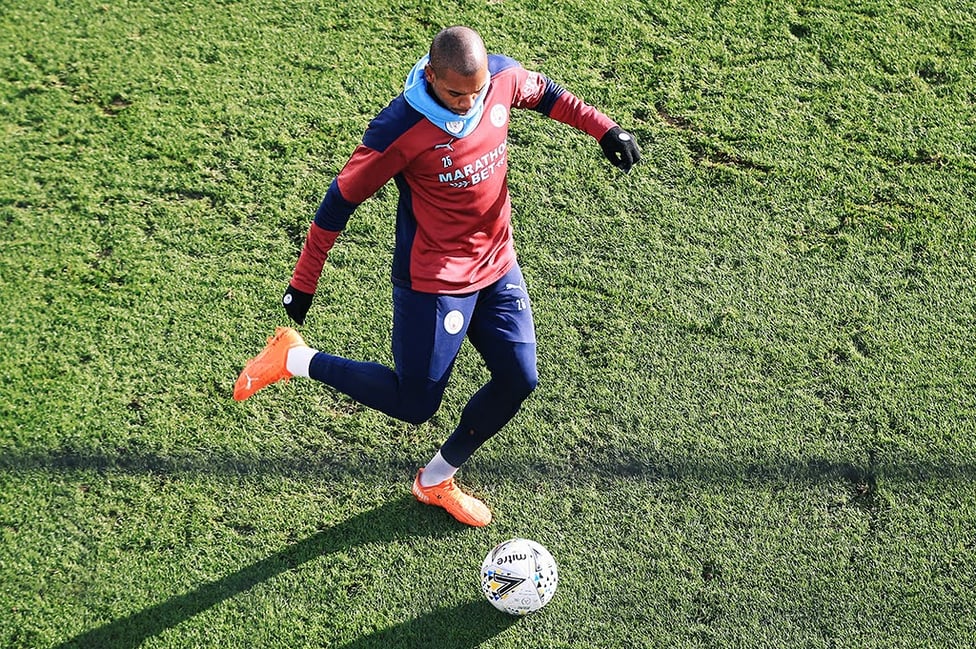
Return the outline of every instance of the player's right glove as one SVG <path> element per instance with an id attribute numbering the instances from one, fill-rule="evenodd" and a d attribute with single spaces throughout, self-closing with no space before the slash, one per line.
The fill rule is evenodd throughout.
<path id="1" fill-rule="evenodd" d="M 288 315 L 297 325 L 302 325 L 312 302 L 313 294 L 300 291 L 290 284 L 282 297 L 282 304 Z"/>
<path id="2" fill-rule="evenodd" d="M 640 161 L 640 152 L 635 139 L 633 135 L 623 130 L 619 126 L 615 126 L 606 133 L 599 141 L 604 154 L 610 162 L 625 172 L 629 172 L 632 166 Z"/>
<path id="3" fill-rule="evenodd" d="M 309 228 L 303 248 L 289 284 L 282 298 L 282 304 L 289 317 L 300 326 L 303 322 L 310 307 L 325 261 L 340 232 L 326 230 L 320 227 L 313 221 Z"/>

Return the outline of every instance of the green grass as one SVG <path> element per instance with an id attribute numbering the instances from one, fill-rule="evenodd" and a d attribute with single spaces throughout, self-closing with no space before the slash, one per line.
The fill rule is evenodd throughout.
<path id="1" fill-rule="evenodd" d="M 3 647 L 528 647 L 956 647 L 976 637 L 976 296 L 976 17 L 960 3 L 606 2 L 323 3 L 280 2 L 7 2 L 0 2 L 0 642 Z M 464 347 L 439 415 L 419 428 L 390 420 L 312 382 L 292 381 L 239 405 L 229 396 L 238 371 L 285 316 L 278 304 L 314 209 L 372 117 L 400 90 L 404 75 L 439 27 L 459 22 L 481 29 L 490 50 L 508 53 L 594 103 L 638 136 L 646 161 L 627 176 L 609 167 L 592 139 L 530 112 L 513 116 L 510 175 L 519 255 L 534 299 L 542 384 L 514 421 L 464 468 L 462 478 L 492 505 L 497 520 L 485 530 L 465 529 L 409 496 L 410 478 L 450 431 L 461 407 L 486 376 L 474 351 Z M 389 186 L 359 209 L 332 255 L 303 334 L 313 345 L 357 358 L 389 362 L 389 271 L 395 191 Z M 477 567 L 492 545 L 513 535 L 534 538 L 550 548 L 560 565 L 560 590 L 544 612 L 519 621 L 494 611 L 478 592 Z"/>

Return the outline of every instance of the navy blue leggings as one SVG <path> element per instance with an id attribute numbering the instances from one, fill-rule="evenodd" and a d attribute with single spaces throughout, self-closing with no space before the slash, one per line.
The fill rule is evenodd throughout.
<path id="1" fill-rule="evenodd" d="M 433 295 L 394 286 L 394 311 L 392 343 L 395 369 L 376 363 L 356 361 L 321 352 L 315 355 L 310 366 L 310 376 L 335 388 L 359 402 L 400 420 L 418 424 L 429 420 L 439 408 L 453 365 L 466 335 L 484 360 L 491 375 L 490 380 L 470 398 L 462 412 L 458 426 L 441 448 L 442 456 L 453 466 L 458 467 L 513 417 L 523 402 L 537 385 L 536 346 L 530 301 L 520 269 L 517 265 L 496 283 L 477 292 L 464 295 Z"/>

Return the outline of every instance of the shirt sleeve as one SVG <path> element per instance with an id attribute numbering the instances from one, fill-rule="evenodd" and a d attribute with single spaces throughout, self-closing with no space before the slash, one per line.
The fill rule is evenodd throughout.
<path id="1" fill-rule="evenodd" d="M 519 66 L 517 86 L 513 103 L 513 107 L 531 109 L 586 133 L 598 140 L 617 124 L 607 116 L 593 106 L 586 103 L 541 73 L 526 70 Z"/>
<path id="2" fill-rule="evenodd" d="M 305 292 L 314 293 L 327 257 L 339 234 L 346 226 L 349 219 L 359 204 L 371 196 L 390 179 L 402 170 L 404 164 L 402 154 L 394 147 L 388 147 L 381 152 L 360 143 L 330 186 L 317 211 L 308 231 L 304 245 L 293 273 L 291 282 L 294 287 Z"/>
<path id="3" fill-rule="evenodd" d="M 394 147 L 389 147 L 382 151 L 378 151 L 360 143 L 356 148 L 344 167 L 333 181 L 315 216 L 315 223 L 324 230 L 339 231 L 344 229 L 350 216 L 361 203 L 374 194 L 387 182 L 403 169 L 405 165 L 402 154 Z"/>
<path id="4" fill-rule="evenodd" d="M 304 292 L 314 294 L 323 268 L 329 252 L 340 232 L 324 230 L 313 221 L 310 225 L 303 248 L 292 275 L 291 284 L 294 288 Z"/>

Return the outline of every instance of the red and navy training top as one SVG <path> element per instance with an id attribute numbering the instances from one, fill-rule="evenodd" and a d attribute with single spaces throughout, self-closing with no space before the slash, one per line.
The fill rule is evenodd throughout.
<path id="1" fill-rule="evenodd" d="M 292 279 L 293 287 L 314 294 L 327 253 L 357 206 L 393 178 L 399 191 L 392 276 L 393 283 L 422 292 L 441 294 L 471 293 L 499 280 L 515 264 L 510 198 L 506 180 L 508 159 L 507 142 L 510 108 L 531 109 L 574 127 L 598 139 L 617 124 L 540 73 L 528 71 L 512 58 L 492 54 L 489 58 L 490 83 L 480 124 L 466 136 L 457 139 L 431 122 L 399 95 L 370 122 L 362 140 L 329 188 L 313 220 Z"/>

